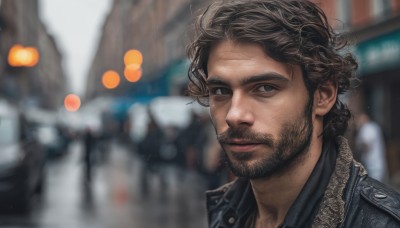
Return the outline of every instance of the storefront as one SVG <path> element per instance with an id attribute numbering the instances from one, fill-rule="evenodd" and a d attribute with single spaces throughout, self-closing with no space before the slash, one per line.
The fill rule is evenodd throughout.
<path id="1" fill-rule="evenodd" d="M 375 121 L 379 123 L 382 127 L 387 145 L 387 154 L 389 165 L 389 169 L 391 176 L 400 171 L 400 28 L 394 28 L 390 31 L 378 34 L 374 37 L 361 41 L 354 46 L 354 52 L 357 58 L 359 64 L 358 75 L 361 80 L 361 84 L 351 98 L 352 102 L 350 106 L 356 115 L 361 111 L 367 112 Z"/>

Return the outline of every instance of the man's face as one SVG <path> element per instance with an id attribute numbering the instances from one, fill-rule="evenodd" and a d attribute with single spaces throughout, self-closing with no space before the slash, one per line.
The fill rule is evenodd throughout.
<path id="1" fill-rule="evenodd" d="M 227 157 L 228 163 L 235 175 L 251 178 L 269 177 L 286 169 L 308 151 L 312 135 L 312 104 L 304 83 L 300 66 L 291 66 L 276 61 L 265 54 L 261 46 L 254 44 L 234 43 L 230 41 L 223 41 L 214 46 L 210 53 L 208 64 L 208 73 L 207 82 L 210 98 L 210 110 L 213 123 L 218 135 L 218 139 Z"/>

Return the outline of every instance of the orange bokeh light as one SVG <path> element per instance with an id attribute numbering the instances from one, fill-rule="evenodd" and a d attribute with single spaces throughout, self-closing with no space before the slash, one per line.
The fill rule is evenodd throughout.
<path id="1" fill-rule="evenodd" d="M 120 81 L 120 77 L 117 72 L 110 70 L 108 71 L 107 71 L 103 74 L 102 81 L 103 86 L 108 89 L 113 89 L 117 87 L 119 85 Z"/>
<path id="2" fill-rule="evenodd" d="M 135 82 L 139 81 L 142 75 L 142 71 L 140 67 L 139 68 L 137 64 L 133 64 L 126 66 L 124 71 L 124 75 L 126 79 L 130 82 Z"/>
<path id="3" fill-rule="evenodd" d="M 81 101 L 79 97 L 80 96 L 78 96 L 74 94 L 70 94 L 66 96 L 64 100 L 64 107 L 65 107 L 67 111 L 74 112 L 75 112 L 79 109 L 81 105 Z"/>
<path id="4" fill-rule="evenodd" d="M 39 53 L 37 49 L 33 47 L 25 47 L 21 45 L 15 44 L 10 50 L 8 56 L 8 61 L 11 66 L 15 67 L 19 67 L 24 66 L 31 67 L 35 66 L 38 62 L 40 57 L 39 58 Z"/>
<path id="5" fill-rule="evenodd" d="M 126 66 L 133 64 L 142 65 L 143 61 L 143 57 L 141 52 L 137 50 L 133 49 L 127 51 L 124 56 L 124 62 Z"/>
<path id="6" fill-rule="evenodd" d="M 39 59 L 39 53 L 36 48 L 31 47 L 27 47 L 25 50 L 30 53 L 31 58 L 29 62 L 27 62 L 26 66 L 32 67 L 36 65 L 38 63 Z"/>

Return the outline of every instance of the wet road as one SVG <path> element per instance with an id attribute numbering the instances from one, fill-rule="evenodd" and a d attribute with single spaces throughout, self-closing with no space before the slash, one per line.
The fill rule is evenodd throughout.
<path id="1" fill-rule="evenodd" d="M 48 164 L 47 186 L 45 195 L 40 199 L 35 199 L 34 210 L 29 216 L 0 216 L 0 227 L 15 228 L 23 227 L 30 228 L 128 228 L 203 228 L 207 227 L 206 221 L 204 197 L 205 183 L 201 176 L 186 171 L 182 172 L 173 167 L 165 167 L 162 172 L 165 177 L 165 185 L 163 185 L 159 175 L 149 173 L 148 180 L 148 190 L 142 191 L 140 179 L 142 162 L 134 156 L 125 148 L 115 143 L 111 144 L 110 155 L 106 162 L 96 162 L 94 169 L 92 182 L 89 184 L 82 179 L 83 164 L 81 160 L 82 143 L 76 143 L 70 146 L 70 152 L 64 157 Z"/>

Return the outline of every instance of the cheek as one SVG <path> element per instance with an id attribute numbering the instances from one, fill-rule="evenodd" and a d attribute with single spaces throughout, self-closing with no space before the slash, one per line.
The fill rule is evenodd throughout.
<path id="1" fill-rule="evenodd" d="M 271 114 L 272 115 L 265 115 L 257 118 L 257 120 L 252 128 L 253 131 L 261 133 L 270 135 L 274 138 L 276 139 L 281 129 L 282 118 L 279 116 Z"/>
<path id="2" fill-rule="evenodd" d="M 291 110 L 290 108 L 285 105 L 274 107 L 276 106 L 270 106 L 263 108 L 260 105 L 257 109 L 256 116 L 256 121 L 253 127 L 255 131 L 273 135 L 275 139 L 279 138 L 283 125 L 296 119 L 300 111 L 295 110 Z"/>
<path id="3" fill-rule="evenodd" d="M 225 115 L 223 110 L 219 107 L 218 109 L 215 105 L 211 105 L 210 108 L 210 112 L 211 120 L 217 133 L 220 133 L 224 131 L 225 126 L 227 126 L 225 119 Z"/>

